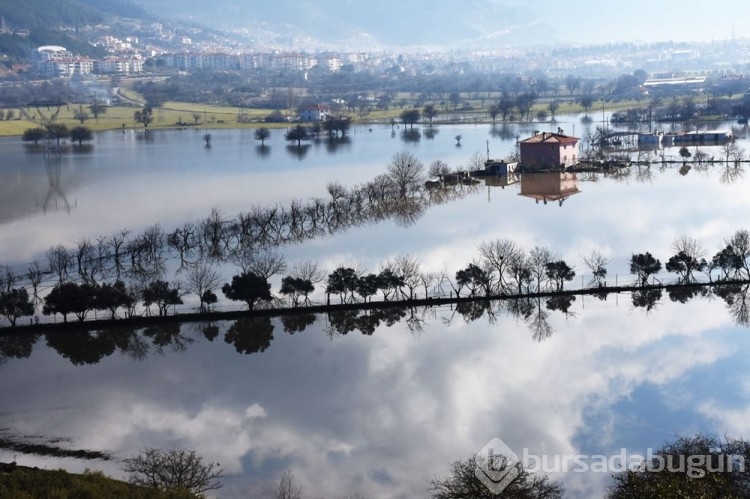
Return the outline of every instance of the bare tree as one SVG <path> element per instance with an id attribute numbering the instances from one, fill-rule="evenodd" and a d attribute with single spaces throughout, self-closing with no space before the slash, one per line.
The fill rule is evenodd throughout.
<path id="1" fill-rule="evenodd" d="M 705 257 L 707 252 L 704 246 L 695 238 L 685 235 L 681 235 L 676 237 L 672 243 L 671 248 L 676 252 L 683 252 L 689 256 L 698 259 Z"/>
<path id="2" fill-rule="evenodd" d="M 558 259 L 547 247 L 540 247 L 536 246 L 530 251 L 528 263 L 532 278 L 536 281 L 536 287 L 535 291 L 539 292 L 542 291 L 547 280 L 546 264 Z"/>
<path id="3" fill-rule="evenodd" d="M 168 235 L 167 240 L 168 245 L 173 248 L 179 253 L 180 261 L 180 265 L 178 272 L 190 267 L 193 263 L 188 260 L 192 255 L 197 244 L 196 239 L 196 228 L 193 223 L 187 222 L 180 227 L 176 229 Z"/>
<path id="4" fill-rule="evenodd" d="M 238 265 L 244 273 L 250 272 L 266 280 L 270 279 L 274 275 L 284 272 L 287 268 L 285 256 L 280 252 L 273 250 L 254 250 L 250 248 L 233 257 L 234 263 Z"/>
<path id="5" fill-rule="evenodd" d="M 431 163 L 429 167 L 428 172 L 429 177 L 434 178 L 439 178 L 441 181 L 447 174 L 451 173 L 448 164 L 440 160 L 436 160 Z"/>
<path id="6" fill-rule="evenodd" d="M 424 164 L 411 153 L 406 151 L 402 151 L 394 155 L 387 166 L 388 175 L 398 189 L 401 197 L 405 197 L 412 192 L 423 182 L 423 174 Z"/>
<path id="7" fill-rule="evenodd" d="M 302 499 L 302 488 L 296 485 L 292 471 L 288 469 L 281 476 L 273 494 L 273 499 Z"/>
<path id="8" fill-rule="evenodd" d="M 29 267 L 28 270 L 29 281 L 30 281 L 32 288 L 32 297 L 35 304 L 38 304 L 42 301 L 38 294 L 38 289 L 43 279 L 43 272 L 39 263 L 36 259 Z"/>
<path id="9" fill-rule="evenodd" d="M 421 269 L 421 263 L 416 258 L 407 254 L 396 256 L 393 260 L 389 260 L 386 264 L 386 268 L 391 268 L 395 274 L 399 276 L 403 279 L 404 285 L 409 291 L 408 299 L 414 299 L 414 292 L 416 288 L 422 284 Z M 403 297 L 407 296 L 402 292 Z"/>
<path id="10" fill-rule="evenodd" d="M 224 229 L 228 221 L 217 208 L 212 208 L 211 214 L 200 222 L 199 229 L 203 251 L 210 259 L 217 261 L 222 261 L 225 257 L 226 250 Z"/>
<path id="11" fill-rule="evenodd" d="M 592 273 L 592 278 L 589 284 L 591 286 L 598 286 L 600 287 L 606 284 L 607 266 L 611 263 L 611 259 L 608 258 L 601 254 L 600 250 L 594 250 L 587 256 L 583 256 L 581 257 L 586 265 Z"/>
<path id="12" fill-rule="evenodd" d="M 515 291 L 519 294 L 529 290 L 532 274 L 528 255 L 524 251 L 520 249 L 511 257 L 507 267 L 509 276 L 513 279 Z"/>
<path id="13" fill-rule="evenodd" d="M 220 489 L 222 485 L 220 481 L 223 476 L 223 472 L 218 463 L 204 463 L 202 457 L 192 450 L 164 450 L 153 448 L 144 448 L 140 454 L 124 460 L 124 471 L 130 475 L 129 482 L 135 485 L 152 488 L 164 491 L 187 490 L 195 494 L 202 494 L 207 491 Z"/>
<path id="14" fill-rule="evenodd" d="M 77 270 L 79 275 L 84 282 L 89 283 L 93 281 L 93 277 L 91 269 L 91 265 L 95 259 L 95 248 L 88 238 L 85 238 L 77 243 L 76 259 L 77 265 Z"/>
<path id="15" fill-rule="evenodd" d="M 521 249 L 513 242 L 506 239 L 499 239 L 492 241 L 482 242 L 479 247 L 480 256 L 482 263 L 482 267 L 490 268 L 497 272 L 498 278 L 498 287 L 501 291 L 507 286 L 506 277 L 510 263 L 516 258 Z"/>
<path id="16" fill-rule="evenodd" d="M 469 159 L 467 167 L 468 167 L 469 171 L 473 171 L 480 170 L 484 169 L 485 158 L 481 152 L 475 151 Z"/>
<path id="17" fill-rule="evenodd" d="M 0 275 L 0 292 L 10 293 L 15 283 L 18 279 L 13 270 L 10 266 L 5 266 L 2 271 Z"/>
<path id="18" fill-rule="evenodd" d="M 308 280 L 314 284 L 321 282 L 325 279 L 326 273 L 320 268 L 318 263 L 308 260 L 297 262 L 291 269 L 290 274 L 292 277 L 304 280 Z"/>
<path id="19" fill-rule="evenodd" d="M 111 243 L 112 250 L 111 254 L 113 258 L 115 270 L 116 278 L 119 279 L 121 273 L 124 269 L 122 259 L 124 255 L 123 253 L 126 246 L 127 239 L 130 233 L 128 229 L 124 229 L 112 236 L 112 245 Z"/>
<path id="20" fill-rule="evenodd" d="M 559 482 L 551 481 L 548 476 L 535 474 L 526 470 L 521 462 L 515 462 L 510 457 L 502 456 L 492 456 L 489 458 L 473 457 L 463 461 L 456 461 L 451 464 L 449 475 L 433 479 L 429 490 L 433 499 L 488 499 L 501 497 L 539 499 L 537 498 L 557 499 L 562 498 L 565 491 Z M 495 471 L 503 471 L 511 478 L 501 496 L 496 494 L 481 482 L 477 471 L 484 469 L 491 469 Z"/>
<path id="21" fill-rule="evenodd" d="M 62 283 L 68 276 L 68 272 L 70 268 L 71 257 L 67 249 L 61 245 L 52 247 L 48 250 L 46 255 L 52 272 L 57 275 L 59 279 L 59 283 Z"/>
<path id="22" fill-rule="evenodd" d="M 748 263 L 748 258 L 750 258 L 750 232 L 744 229 L 736 231 L 730 238 L 725 239 L 725 243 L 735 256 L 739 262 L 741 267 L 745 272 L 745 276 L 750 276 L 750 267 Z"/>
<path id="23" fill-rule="evenodd" d="M 222 283 L 222 277 L 210 264 L 200 263 L 190 269 L 186 277 L 187 290 L 198 295 L 200 302 L 200 312 L 206 311 L 204 298 L 206 292 L 211 291 L 220 287 Z"/>

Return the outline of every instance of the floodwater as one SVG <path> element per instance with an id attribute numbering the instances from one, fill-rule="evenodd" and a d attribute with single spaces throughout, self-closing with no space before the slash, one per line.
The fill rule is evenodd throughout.
<path id="1" fill-rule="evenodd" d="M 191 448 L 227 470 L 221 497 L 240 497 L 267 492 L 283 471 L 290 468 L 308 497 L 427 497 L 430 479 L 445 473 L 452 461 L 469 457 L 498 437 L 518 454 L 547 455 L 644 454 L 675 435 L 702 432 L 748 438 L 750 370 L 746 363 L 749 334 L 720 298 L 694 299 L 683 305 L 665 298 L 651 311 L 634 307 L 628 294 L 604 299 L 578 297 L 567 314 L 545 308 L 545 334 L 538 334 L 540 324 L 500 309 L 491 314 L 456 313 L 448 307 L 359 322 L 326 316 L 299 318 L 295 324 L 276 319 L 58 335 L 3 339 L 1 435 L 112 454 L 112 461 L 44 457 L 0 450 L 0 460 L 16 459 L 21 464 L 80 470 L 93 467 L 118 476 L 118 460 L 146 446 Z M 491 134 L 489 125 L 440 126 L 434 137 L 406 143 L 391 126 L 353 129 L 348 144 L 309 144 L 304 153 L 288 148 L 278 130 L 261 152 L 250 131 L 213 131 L 212 148 L 204 148 L 201 130 L 155 131 L 149 139 L 135 132 L 100 134 L 89 152 L 72 151 L 55 160 L 25 150 L 18 139 L 0 139 L 0 262 L 20 269 L 52 246 L 158 223 L 167 229 L 205 216 L 215 207 L 230 217 L 251 207 L 326 196 L 326 185 L 333 180 L 350 187 L 381 174 L 393 153 L 409 150 L 427 165 L 438 158 L 453 167 L 467 165 L 473 153 L 501 158 L 514 150 L 515 135 L 526 136 L 532 127 Z M 527 195 L 550 189 L 549 180 L 478 188 L 474 194 L 427 209 L 412 225 L 383 220 L 283 248 L 289 262 L 312 259 L 329 271 L 341 264 L 359 264 L 373 272 L 386 259 L 407 253 L 418 258 L 425 270 L 453 273 L 476 257 L 479 242 L 506 237 L 527 248 L 546 245 L 577 269 L 574 288 L 586 271 L 580 256 L 596 248 L 611 259 L 609 279 L 632 282 L 627 263 L 632 253 L 649 251 L 665 262 L 673 239 L 682 233 L 701 240 L 712 256 L 725 238 L 750 221 L 750 202 L 743 173 L 716 166 L 701 171 L 654 167 L 617 177 L 581 176 L 557 184 L 568 196 L 542 198 Z M 609 473 L 555 473 L 573 498 L 601 495 L 609 482 Z M 540 129 L 581 131 L 582 124 L 574 118 Z"/>

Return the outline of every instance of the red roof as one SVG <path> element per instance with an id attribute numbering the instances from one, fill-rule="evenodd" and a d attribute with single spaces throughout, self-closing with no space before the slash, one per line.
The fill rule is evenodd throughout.
<path id="1" fill-rule="evenodd" d="M 568 136 L 563 134 L 547 132 L 542 132 L 544 133 L 539 133 L 520 142 L 528 144 L 533 143 L 552 143 L 569 144 L 573 144 L 577 143 L 580 139 L 576 137 Z"/>

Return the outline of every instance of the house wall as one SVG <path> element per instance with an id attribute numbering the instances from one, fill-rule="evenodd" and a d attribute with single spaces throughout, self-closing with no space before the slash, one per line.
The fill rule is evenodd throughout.
<path id="1" fill-rule="evenodd" d="M 571 144 L 564 144 L 553 142 L 544 142 L 542 143 L 521 143 L 520 147 L 521 161 L 523 165 L 534 167 L 557 167 L 561 165 L 568 166 L 576 165 L 578 158 L 577 149 L 577 145 Z"/>

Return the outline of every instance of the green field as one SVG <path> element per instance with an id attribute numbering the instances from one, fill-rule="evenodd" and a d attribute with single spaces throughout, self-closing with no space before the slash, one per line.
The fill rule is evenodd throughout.
<path id="1" fill-rule="evenodd" d="M 271 109 L 243 109 L 249 122 L 238 123 L 237 119 L 241 109 L 236 107 L 168 101 L 154 111 L 154 120 L 148 127 L 153 129 L 192 126 L 211 128 L 251 128 L 260 126 L 264 117 L 272 113 Z M 141 108 L 134 105 L 108 107 L 105 113 L 100 115 L 97 121 L 91 116 L 82 123 L 94 131 L 121 129 L 143 128 L 142 124 L 134 123 L 134 113 Z M 35 120 L 19 119 L 20 111 L 14 108 L 16 119 L 0 121 L 0 136 L 19 136 L 27 129 L 40 126 L 39 114 L 47 118 L 55 112 L 56 108 L 28 108 L 23 110 Z M 361 114 L 356 111 L 350 112 L 354 120 L 361 122 L 388 122 L 392 119 L 400 121 L 399 116 L 402 110 L 398 105 L 385 110 L 374 110 Z M 486 113 L 491 101 L 467 101 L 473 110 L 460 112 L 466 122 L 490 122 L 490 116 Z M 608 102 L 596 101 L 588 112 L 594 116 L 602 111 L 602 105 L 608 111 L 624 109 L 639 106 L 637 101 Z M 71 127 L 81 124 L 73 115 L 80 107 L 72 104 L 60 108 L 57 121 Z M 582 108 L 577 102 L 561 99 L 561 103 L 557 111 L 558 115 L 583 112 Z M 131 90 L 121 90 L 122 94 L 129 99 L 140 101 L 143 97 Z M 533 106 L 532 115 L 540 111 L 548 111 L 547 102 L 538 102 Z M 283 123 L 263 124 L 264 127 L 283 128 L 289 125 Z M 434 121 L 442 121 L 446 113 L 441 112 Z M 91 115 L 88 108 L 84 105 L 83 110 Z M 0 109 L 3 113 L 8 110 Z"/>
<path id="2" fill-rule="evenodd" d="M 155 109 L 153 115 L 154 120 L 148 128 L 172 128 L 185 126 L 201 126 L 210 128 L 247 128 L 257 127 L 264 117 L 273 112 L 268 109 L 245 110 L 252 122 L 248 123 L 237 123 L 239 109 L 234 107 L 209 106 L 187 103 L 167 102 L 164 106 Z M 127 128 L 140 128 L 144 126 L 134 122 L 134 112 L 141 108 L 134 106 L 116 106 L 107 108 L 106 113 L 100 115 L 97 121 L 92 115 L 83 124 L 95 131 L 100 131 Z M 26 129 L 40 126 L 40 110 L 42 116 L 49 118 L 57 109 L 42 108 L 39 110 L 30 108 L 25 110 L 35 120 L 17 119 L 0 121 L 0 136 L 8 136 L 21 135 Z M 71 105 L 60 109 L 57 121 L 71 127 L 82 124 L 74 116 L 79 106 Z M 20 113 L 15 109 L 16 119 Z M 84 111 L 90 113 L 84 105 Z M 178 123 L 189 124 L 180 126 Z"/>

